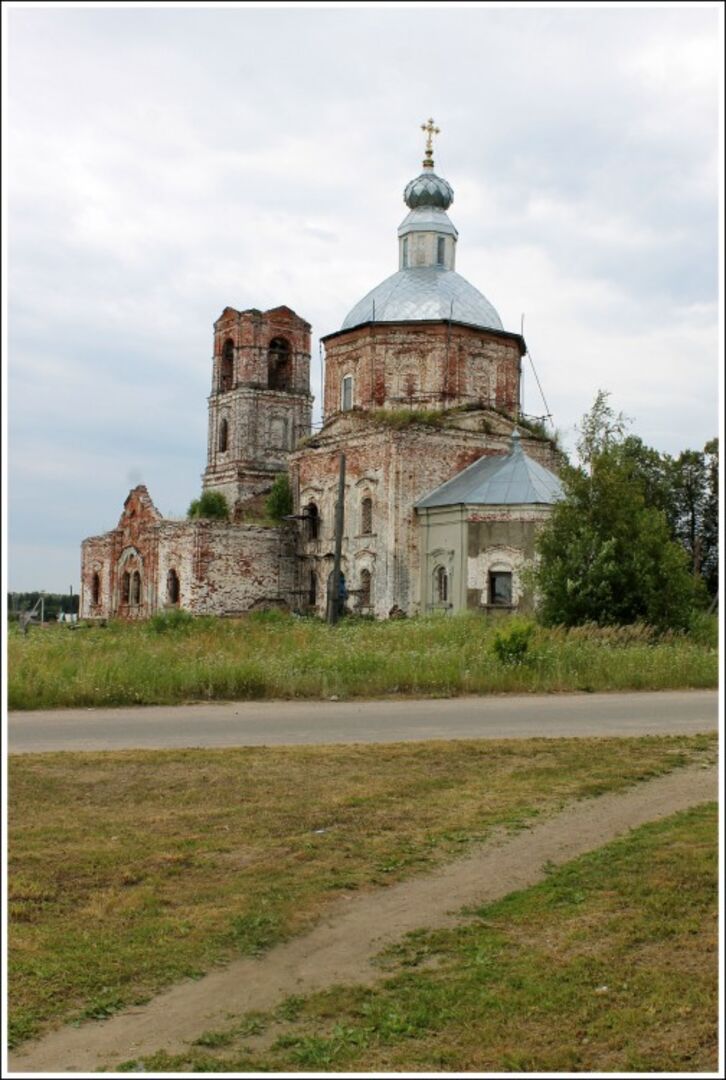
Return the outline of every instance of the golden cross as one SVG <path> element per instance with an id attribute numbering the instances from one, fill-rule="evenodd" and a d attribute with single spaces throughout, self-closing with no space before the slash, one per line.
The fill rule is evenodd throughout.
<path id="1" fill-rule="evenodd" d="M 429 118 L 427 122 L 421 125 L 421 129 L 427 133 L 426 150 L 426 157 L 432 157 L 433 147 L 432 139 L 434 134 L 440 134 L 440 129 L 434 125 L 433 119 Z"/>

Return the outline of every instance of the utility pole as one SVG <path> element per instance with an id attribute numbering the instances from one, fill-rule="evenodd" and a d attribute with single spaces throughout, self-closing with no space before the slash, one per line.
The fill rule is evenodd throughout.
<path id="1" fill-rule="evenodd" d="M 328 596 L 328 623 L 333 626 L 338 620 L 340 604 L 340 571 L 344 522 L 345 475 L 346 467 L 346 460 L 344 452 L 339 453 L 339 470 L 338 493 L 335 515 L 335 539 L 334 562 L 331 585 Z"/>

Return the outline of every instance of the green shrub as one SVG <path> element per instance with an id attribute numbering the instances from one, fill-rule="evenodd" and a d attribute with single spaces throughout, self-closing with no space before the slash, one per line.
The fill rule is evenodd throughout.
<path id="1" fill-rule="evenodd" d="M 204 491 L 200 497 L 192 501 L 187 512 L 187 518 L 192 519 L 205 519 L 228 520 L 230 515 L 229 505 L 223 492 L 211 491 Z"/>
<path id="2" fill-rule="evenodd" d="M 275 480 L 266 501 L 266 509 L 269 516 L 273 521 L 280 522 L 286 516 L 293 513 L 293 501 L 290 483 L 287 473 L 281 473 Z"/>
<path id="3" fill-rule="evenodd" d="M 507 627 L 497 632 L 492 644 L 492 650 L 502 664 L 509 665 L 523 664 L 528 658 L 529 643 L 535 629 L 534 624 L 530 623 L 512 621 Z"/>

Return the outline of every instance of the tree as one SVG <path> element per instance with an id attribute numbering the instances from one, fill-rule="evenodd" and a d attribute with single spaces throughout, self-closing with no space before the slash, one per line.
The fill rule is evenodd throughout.
<path id="1" fill-rule="evenodd" d="M 278 522 L 288 515 L 292 514 L 293 506 L 292 491 L 287 473 L 281 473 L 276 478 L 266 501 L 266 507 L 269 517 Z"/>
<path id="2" fill-rule="evenodd" d="M 188 508 L 187 515 L 188 519 L 204 519 L 229 520 L 229 506 L 226 498 L 222 492 L 207 490 L 197 499 L 193 500 Z"/>
<path id="3" fill-rule="evenodd" d="M 719 451 L 718 438 L 706 442 L 704 449 L 707 491 L 703 509 L 702 526 L 702 549 L 701 574 L 711 597 L 717 595 L 719 582 Z"/>
<path id="4" fill-rule="evenodd" d="M 623 440 L 626 431 L 631 420 L 622 413 L 616 413 L 608 403 L 610 392 L 599 389 L 590 412 L 584 415 L 578 428 L 579 436 L 576 446 L 580 461 L 591 475 L 597 455 Z"/>
<path id="5" fill-rule="evenodd" d="M 613 414 L 602 391 L 598 394 L 593 411 L 583 419 L 584 442 L 580 455 L 588 469 L 565 467 L 561 475 L 567 497 L 557 504 L 538 538 L 538 562 L 533 574 L 541 620 L 550 624 L 578 625 L 590 621 L 603 625 L 644 621 L 660 628 L 685 628 L 698 595 L 698 583 L 690 573 L 686 553 L 671 537 L 665 512 L 656 505 L 648 505 L 647 492 L 653 477 L 643 465 L 638 445 L 624 439 L 624 419 Z M 651 455 L 644 455 L 644 461 L 655 464 Z"/>

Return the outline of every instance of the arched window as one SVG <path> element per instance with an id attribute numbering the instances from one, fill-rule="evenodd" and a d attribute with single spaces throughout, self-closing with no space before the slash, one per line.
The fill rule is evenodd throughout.
<path id="1" fill-rule="evenodd" d="M 283 338 L 275 338 L 270 343 L 268 351 L 268 388 L 275 390 L 289 390 L 292 379 L 292 366 L 290 346 Z"/>
<path id="2" fill-rule="evenodd" d="M 219 452 L 225 452 L 228 448 L 228 422 L 226 418 L 224 418 L 220 421 L 218 437 L 218 448 Z"/>
<path id="3" fill-rule="evenodd" d="M 350 374 L 343 377 L 341 387 L 341 407 L 342 411 L 346 411 L 352 409 L 353 399 L 353 378 Z"/>
<path id="4" fill-rule="evenodd" d="M 317 576 L 314 570 L 310 572 L 309 581 L 309 585 L 308 602 L 311 607 L 315 607 L 317 600 Z"/>
<path id="5" fill-rule="evenodd" d="M 129 572 L 124 572 L 121 585 L 121 603 L 128 604 L 130 600 L 130 584 L 131 576 Z"/>
<path id="6" fill-rule="evenodd" d="M 489 603 L 493 605 L 512 606 L 512 573 L 509 571 L 491 571 L 489 574 Z"/>
<path id="7" fill-rule="evenodd" d="M 437 242 L 437 265 L 443 266 L 445 262 L 445 237 L 438 237 Z"/>
<path id="8" fill-rule="evenodd" d="M 132 605 L 139 605 L 141 602 L 141 579 L 139 571 L 134 571 L 131 577 L 129 603 Z"/>
<path id="9" fill-rule="evenodd" d="M 318 509 L 316 504 L 311 501 L 305 509 L 306 525 L 306 540 L 315 540 L 319 538 L 320 522 L 320 518 Z"/>
<path id="10" fill-rule="evenodd" d="M 219 388 L 222 393 L 233 389 L 234 373 L 234 347 L 232 339 L 228 339 L 224 344 L 220 368 L 220 381 Z"/>
<path id="11" fill-rule="evenodd" d="M 366 495 L 361 502 L 361 535 L 370 535 L 372 532 L 372 499 Z"/>
<path id="12" fill-rule="evenodd" d="M 171 604 L 176 604 L 179 602 L 180 588 L 179 578 L 176 570 L 172 568 L 168 571 L 167 578 L 167 602 Z"/>
<path id="13" fill-rule="evenodd" d="M 444 603 L 448 602 L 448 574 L 444 566 L 438 566 L 435 571 L 434 576 L 435 592 L 436 602 L 440 603 Z"/>
<path id="14" fill-rule="evenodd" d="M 100 601 L 100 578 L 98 573 L 94 573 L 92 580 L 92 594 L 91 603 L 94 605 L 98 605 Z"/>
<path id="15" fill-rule="evenodd" d="M 367 569 L 362 569 L 360 575 L 360 584 L 359 599 L 361 608 L 366 608 L 370 607 L 371 601 L 371 572 Z"/>

